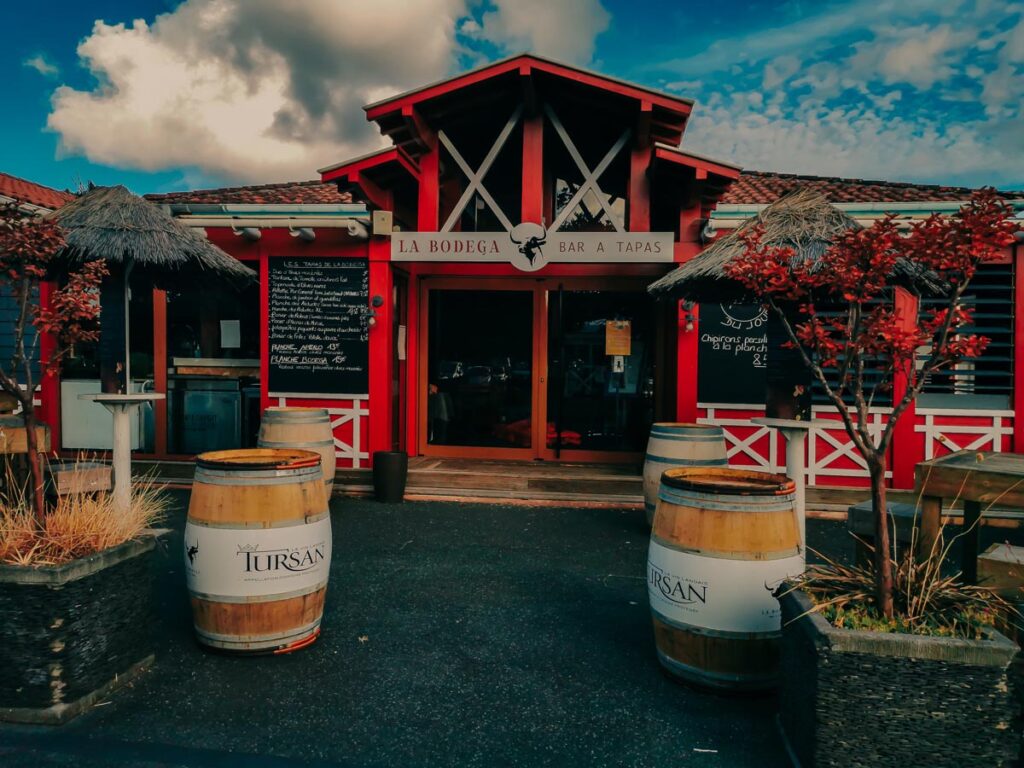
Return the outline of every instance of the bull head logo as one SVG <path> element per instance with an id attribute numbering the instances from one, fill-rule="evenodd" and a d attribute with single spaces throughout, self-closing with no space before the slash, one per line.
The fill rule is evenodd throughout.
<path id="1" fill-rule="evenodd" d="M 515 226 L 510 233 L 510 240 L 518 246 L 519 253 L 523 255 L 531 267 L 540 266 L 535 262 L 543 256 L 542 247 L 546 240 L 546 230 L 542 225 L 530 222 L 524 222 Z"/>

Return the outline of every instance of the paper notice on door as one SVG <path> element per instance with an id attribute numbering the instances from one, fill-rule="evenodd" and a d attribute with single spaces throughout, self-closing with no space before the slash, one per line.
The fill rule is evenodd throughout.
<path id="1" fill-rule="evenodd" d="M 400 324 L 397 327 L 397 334 L 396 345 L 397 359 L 404 362 L 407 358 L 407 326 Z"/>
<path id="2" fill-rule="evenodd" d="M 228 349 L 240 348 L 240 320 L 221 320 L 220 323 L 221 348 Z"/>
<path id="3" fill-rule="evenodd" d="M 606 349 L 605 354 L 612 356 L 618 355 L 627 356 L 631 355 L 631 321 L 625 320 L 606 320 Z"/>

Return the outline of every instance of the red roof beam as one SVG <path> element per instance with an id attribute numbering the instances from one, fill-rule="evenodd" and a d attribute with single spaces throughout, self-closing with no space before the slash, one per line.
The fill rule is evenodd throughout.
<path id="1" fill-rule="evenodd" d="M 419 170 L 414 161 L 404 152 L 395 146 L 387 149 L 347 161 L 333 166 L 329 166 L 318 170 L 324 183 L 346 178 L 354 184 L 358 175 L 368 170 L 379 168 L 389 163 L 393 163 L 407 171 L 415 180 L 419 177 Z"/>
<path id="2" fill-rule="evenodd" d="M 686 153 L 677 149 L 656 144 L 655 153 L 655 160 L 664 161 L 676 166 L 694 169 L 698 179 L 707 179 L 709 174 L 732 180 L 739 179 L 742 170 L 740 167 L 690 153 Z"/>
<path id="3" fill-rule="evenodd" d="M 365 106 L 368 120 L 376 121 L 407 106 L 411 106 L 508 74 L 530 75 L 534 72 L 542 72 L 610 93 L 614 93 L 638 101 L 648 100 L 653 106 L 684 117 L 692 111 L 692 100 L 675 97 L 632 84 L 531 55 L 522 55 L 494 63 L 453 78 Z"/>

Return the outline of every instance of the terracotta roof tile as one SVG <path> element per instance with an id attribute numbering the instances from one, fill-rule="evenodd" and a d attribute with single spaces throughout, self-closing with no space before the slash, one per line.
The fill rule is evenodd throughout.
<path id="1" fill-rule="evenodd" d="M 719 204 L 757 204 L 770 203 L 798 187 L 809 187 L 822 192 L 831 203 L 880 203 L 955 202 L 967 199 L 974 190 L 970 188 L 833 177 L 826 177 L 754 171 L 744 171 L 739 179 L 733 183 L 722 198 Z M 1001 192 L 1004 197 L 1012 199 L 1024 199 L 1024 192 Z"/>
<path id="2" fill-rule="evenodd" d="M 66 191 L 61 191 L 19 178 L 6 173 L 0 172 L 0 195 L 12 198 L 20 202 L 51 209 L 55 209 L 74 199 L 74 195 Z"/>
<path id="3" fill-rule="evenodd" d="M 341 204 L 352 202 L 351 194 L 339 192 L 336 185 L 315 180 L 305 181 L 199 190 L 161 194 L 149 194 L 144 196 L 150 201 L 162 204 L 182 203 L 207 204 Z"/>

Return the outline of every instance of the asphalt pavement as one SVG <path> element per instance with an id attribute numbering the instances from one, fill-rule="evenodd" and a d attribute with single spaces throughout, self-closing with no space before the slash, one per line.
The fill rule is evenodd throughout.
<path id="1" fill-rule="evenodd" d="M 63 728 L 0 726 L 0 766 L 46 768 L 50 766 L 219 767 L 275 768 L 289 766 L 788 766 L 774 723 L 776 700 L 770 696 L 724 696 L 681 685 L 662 673 L 656 658 L 644 582 L 647 534 L 642 511 L 437 503 L 380 504 L 372 501 L 337 499 L 332 503 L 334 550 L 322 636 L 313 646 L 285 657 L 234 657 L 211 652 L 194 642 L 180 558 L 187 493 L 178 492 L 165 547 L 157 559 L 156 664 L 133 683 Z M 844 557 L 853 548 L 841 523 L 809 521 L 810 546 Z"/>

